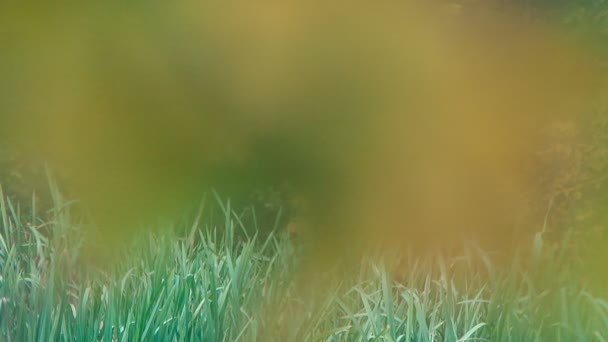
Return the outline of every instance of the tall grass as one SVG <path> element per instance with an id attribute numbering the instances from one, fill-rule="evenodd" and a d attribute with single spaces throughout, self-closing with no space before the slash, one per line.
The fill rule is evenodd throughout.
<path id="1" fill-rule="evenodd" d="M 273 232 L 267 237 L 235 238 L 243 224 L 229 204 L 218 199 L 217 205 L 224 214 L 223 225 L 213 226 L 201 216 L 194 225 L 155 232 L 143 231 L 112 267 L 97 269 L 78 263 L 83 234 L 70 216 L 70 207 L 53 187 L 55 206 L 48 220 L 41 220 L 34 202 L 30 213 L 22 213 L 19 206 L 0 195 L 0 341 L 208 341 L 257 340 L 306 341 L 608 341 L 608 302 L 588 292 L 559 260 L 528 260 L 516 257 L 506 268 L 495 267 L 490 256 L 472 247 L 460 258 L 410 258 L 400 263 L 390 258 L 367 258 L 355 269 L 298 273 L 300 255 L 289 236 Z"/>

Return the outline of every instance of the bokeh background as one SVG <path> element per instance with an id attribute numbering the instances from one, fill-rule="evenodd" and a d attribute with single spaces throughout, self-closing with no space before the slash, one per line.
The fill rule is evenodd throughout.
<path id="1" fill-rule="evenodd" d="M 197 205 L 204 193 L 214 189 L 238 203 L 247 203 L 253 196 L 270 210 L 288 206 L 290 214 L 281 224 L 310 240 L 310 249 L 325 261 L 378 245 L 398 249 L 411 245 L 419 252 L 460 246 L 463 239 L 472 238 L 490 250 L 510 251 L 520 243 L 531 243 L 540 230 L 556 243 L 565 232 L 577 232 L 587 254 L 583 258 L 593 278 L 606 259 L 602 251 L 605 242 L 604 176 L 607 157 L 605 94 L 606 58 L 601 38 L 585 34 L 585 24 L 569 31 L 569 23 L 602 24 L 589 9 L 558 20 L 552 14 L 563 4 L 542 1 L 327 2 L 266 1 L 198 2 L 111 2 L 44 4 L 25 2 L 0 4 L 0 137 L 3 148 L 3 182 L 9 184 L 11 195 L 27 197 L 37 184 L 45 184 L 41 165 L 48 165 L 71 198 L 79 199 L 82 212 L 91 221 L 90 258 L 103 258 L 94 245 L 107 249 L 128 237 L 143 221 L 169 217 Z M 274 218 L 262 224 L 271 227 Z"/>

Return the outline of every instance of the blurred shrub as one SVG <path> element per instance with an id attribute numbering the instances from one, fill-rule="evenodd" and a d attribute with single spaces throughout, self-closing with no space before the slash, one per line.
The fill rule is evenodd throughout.
<path id="1" fill-rule="evenodd" d="M 41 210 L 37 213 L 42 215 L 46 209 L 50 209 L 52 205 L 48 187 L 47 176 L 43 165 L 24 157 L 22 151 L 13 146 L 0 145 L 0 184 L 5 195 L 26 212 L 30 211 L 33 199 Z"/>

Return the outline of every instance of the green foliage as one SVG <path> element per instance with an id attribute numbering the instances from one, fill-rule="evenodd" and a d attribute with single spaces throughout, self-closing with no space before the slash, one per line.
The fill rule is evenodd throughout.
<path id="1" fill-rule="evenodd" d="M 287 236 L 271 233 L 267 239 L 258 240 L 256 236 L 238 241 L 235 235 L 240 228 L 238 217 L 228 204 L 220 201 L 215 204 L 226 214 L 223 226 L 208 226 L 201 217 L 199 223 L 204 229 L 189 225 L 187 237 L 164 229 L 161 233 L 143 232 L 114 267 L 103 270 L 83 267 L 78 262 L 82 236 L 60 194 L 53 188 L 55 204 L 52 220 L 46 222 L 18 212 L 10 200 L 0 196 L 0 339 L 4 341 L 131 341 L 144 340 L 167 341 L 290 340 L 363 341 L 578 341 L 605 340 L 608 329 L 608 302 L 589 293 L 572 277 L 565 258 L 539 255 L 531 261 L 516 258 L 503 267 L 494 266 L 490 256 L 471 246 L 463 257 L 447 259 L 439 257 L 402 260 L 397 257 L 365 258 L 354 272 L 346 268 L 299 273 L 300 254 Z"/>

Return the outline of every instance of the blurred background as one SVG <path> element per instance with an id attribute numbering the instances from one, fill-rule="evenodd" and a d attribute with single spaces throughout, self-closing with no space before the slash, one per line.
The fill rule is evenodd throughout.
<path id="1" fill-rule="evenodd" d="M 280 225 L 306 237 L 315 253 L 327 259 L 380 244 L 398 249 L 408 245 L 423 253 L 435 247 L 454 248 L 470 237 L 489 249 L 508 251 L 520 242 L 529 243 L 540 230 L 557 242 L 565 231 L 580 234 L 581 241 L 594 241 L 592 260 L 602 264 L 606 220 L 604 183 L 608 155 L 605 96 L 606 50 L 604 25 L 607 16 L 594 11 L 594 2 L 518 1 L 470 1 L 347 2 L 245 1 L 219 2 L 122 2 L 45 4 L 24 2 L 0 4 L 0 138 L 3 188 L 13 197 L 29 199 L 34 188 L 43 201 L 46 182 L 43 165 L 48 165 L 70 198 L 78 199 L 80 211 L 92 223 L 91 258 L 99 258 L 93 245 L 109 246 L 125 238 L 143 221 L 171 217 L 198 205 L 203 195 L 213 189 L 244 207 L 252 204 L 269 214 L 259 222 L 271 231 L 279 207 L 286 210 Z"/>

